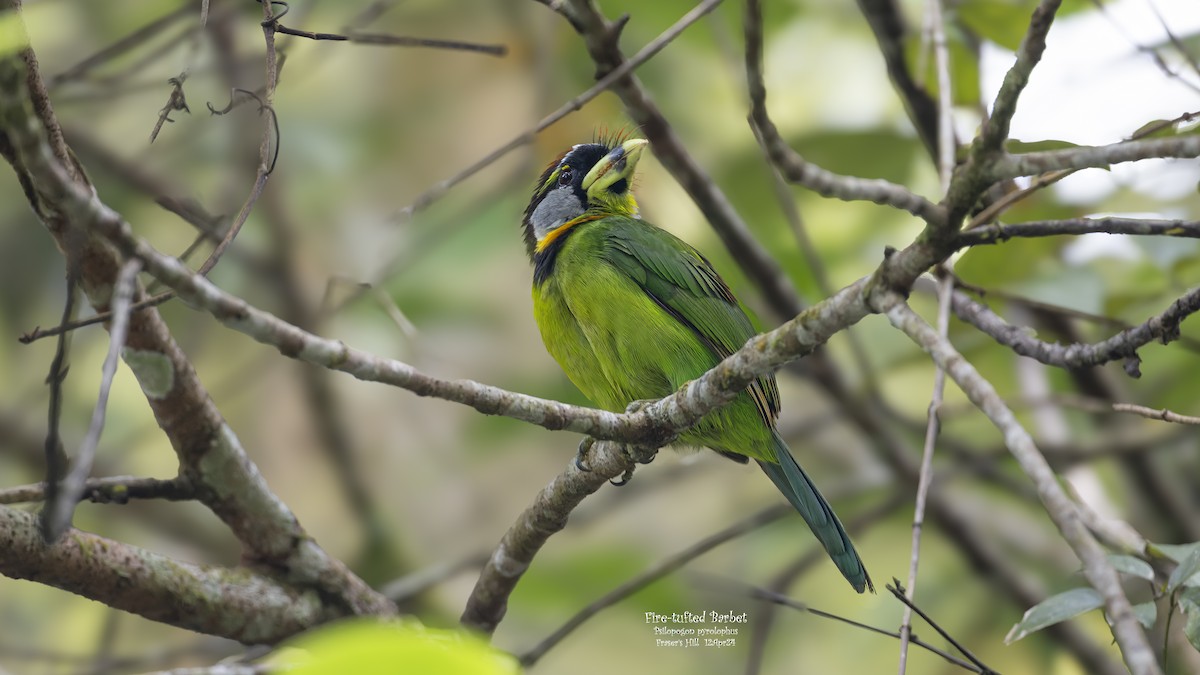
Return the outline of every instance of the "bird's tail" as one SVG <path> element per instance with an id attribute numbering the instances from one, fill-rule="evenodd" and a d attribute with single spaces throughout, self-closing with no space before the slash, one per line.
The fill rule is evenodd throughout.
<path id="1" fill-rule="evenodd" d="M 779 464 L 758 460 L 758 464 L 792 505 L 796 508 L 846 579 L 860 594 L 868 588 L 874 593 L 874 586 L 847 533 L 830 506 L 807 475 L 792 456 L 787 446 L 777 433 L 772 432 L 774 448 Z"/>

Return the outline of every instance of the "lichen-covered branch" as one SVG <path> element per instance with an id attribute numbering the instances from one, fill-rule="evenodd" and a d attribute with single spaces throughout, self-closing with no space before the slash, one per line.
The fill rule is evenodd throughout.
<path id="1" fill-rule="evenodd" d="M 347 608 L 326 601 L 316 589 L 295 587 L 250 569 L 231 569 L 185 563 L 134 546 L 73 529 L 51 546 L 43 542 L 35 515 L 0 505 L 0 574 L 17 579 L 26 579 L 65 590 L 148 619 L 249 644 L 274 643 L 316 625 L 347 614 Z"/>
<path id="2" fill-rule="evenodd" d="M 612 89 L 622 101 L 629 116 L 650 142 L 656 158 L 690 196 L 745 273 L 763 293 L 771 307 L 788 307 L 787 315 L 795 315 L 803 306 L 796 289 L 773 256 L 755 237 L 722 190 L 694 158 L 638 78 L 632 75 L 617 80 Z M 626 59 L 618 43 L 625 19 L 609 22 L 591 0 L 565 0 L 545 3 L 566 17 L 583 38 L 589 53 L 596 64 L 598 77 L 620 68 Z M 689 13 L 708 13 L 720 5 L 721 0 L 705 0 Z"/>
<path id="3" fill-rule="evenodd" d="M 1039 63 L 1046 48 L 1046 38 L 1062 0 L 1042 0 L 1032 14 L 1029 27 L 1018 48 L 1015 62 L 1006 74 L 992 106 L 990 116 L 985 122 L 973 148 L 977 156 L 989 155 L 1000 150 L 1007 139 L 1012 118 L 1016 111 L 1018 100 L 1026 85 L 1035 66 Z"/>
<path id="4" fill-rule="evenodd" d="M 1016 154 L 1004 154 L 989 162 L 986 171 L 992 180 L 1033 175 L 1062 170 L 1090 168 L 1105 168 L 1116 164 L 1154 158 L 1192 159 L 1200 156 L 1200 135 L 1183 135 L 1175 137 L 1155 138 L 1125 141 L 1102 146 L 1082 146 L 1060 150 Z"/>
<path id="5" fill-rule="evenodd" d="M 322 588 L 328 601 L 339 602 L 354 613 L 391 614 L 395 608 L 310 539 L 287 506 L 274 495 L 209 396 L 187 358 L 155 309 L 131 313 L 123 358 L 136 377 L 159 424 L 179 458 L 181 473 L 195 486 L 198 498 L 226 523 L 247 549 L 248 557 L 287 570 L 292 580 Z M 104 208 L 65 144 L 36 67 L 36 58 L 29 46 L 0 59 L 0 153 L 13 167 L 31 206 L 63 250 L 72 252 L 67 264 L 77 266 L 79 282 L 97 312 L 108 310 L 123 256 L 93 227 L 92 208 Z M 135 300 L 144 295 L 140 285 L 135 291 Z M 1 5 L 14 8 L 10 0 Z"/>

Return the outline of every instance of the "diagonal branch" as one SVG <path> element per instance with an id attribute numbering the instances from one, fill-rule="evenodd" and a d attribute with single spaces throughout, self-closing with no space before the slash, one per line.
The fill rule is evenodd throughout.
<path id="1" fill-rule="evenodd" d="M 48 500 L 42 515 L 43 535 L 47 542 L 55 542 L 70 526 L 75 505 L 84 493 L 86 480 L 90 474 L 105 421 L 109 395 L 129 326 L 130 306 L 135 291 L 138 273 L 141 267 L 140 261 L 132 260 L 122 265 L 116 283 L 113 306 L 114 319 L 110 328 L 110 345 L 102 370 L 102 381 L 88 431 L 75 457 L 74 465 L 64 479 L 60 490 L 53 500 Z"/>
<path id="2" fill-rule="evenodd" d="M 889 321 L 924 349 L 1004 435 L 1006 445 L 1025 473 L 1034 483 L 1046 511 L 1083 564 L 1083 571 L 1090 584 L 1104 597 L 1107 616 L 1126 663 L 1135 675 L 1162 673 L 1153 652 L 1134 614 L 1115 570 L 1081 518 L 1078 510 L 1060 485 L 1057 477 L 1026 431 L 990 384 L 941 336 L 902 301 L 898 300 L 887 312 Z"/>

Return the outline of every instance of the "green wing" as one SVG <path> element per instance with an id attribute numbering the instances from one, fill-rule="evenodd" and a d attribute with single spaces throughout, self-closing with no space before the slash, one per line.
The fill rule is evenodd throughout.
<path id="1" fill-rule="evenodd" d="M 619 217 L 604 218 L 606 224 L 611 224 L 606 233 L 609 245 L 603 248 L 608 261 L 631 278 L 659 305 L 694 332 L 714 355 L 714 365 L 739 349 L 757 332 L 743 309 L 728 287 L 706 258 L 691 246 L 667 232 L 638 219 Z M 778 390 L 773 375 L 755 380 L 748 389 L 762 419 L 772 427 L 780 409 Z"/>

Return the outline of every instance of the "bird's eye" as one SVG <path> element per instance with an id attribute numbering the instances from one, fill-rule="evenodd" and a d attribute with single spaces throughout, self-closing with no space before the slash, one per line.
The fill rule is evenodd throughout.
<path id="1" fill-rule="evenodd" d="M 572 171 L 570 167 L 563 167 L 560 171 L 558 181 L 560 186 L 565 186 L 570 184 L 572 180 Z"/>

